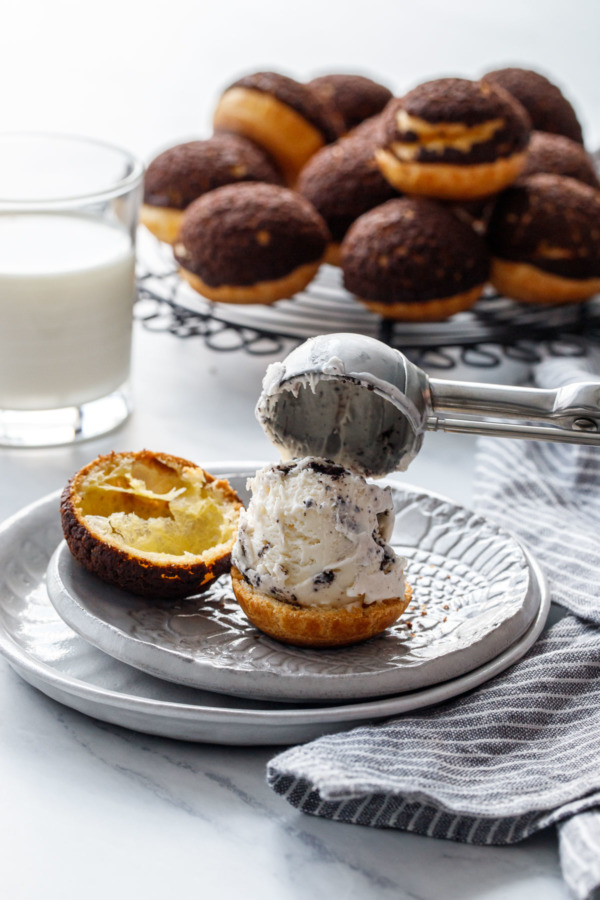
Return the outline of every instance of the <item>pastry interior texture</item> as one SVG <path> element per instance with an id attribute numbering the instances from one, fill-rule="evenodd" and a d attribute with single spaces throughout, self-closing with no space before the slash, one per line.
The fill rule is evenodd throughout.
<path id="1" fill-rule="evenodd" d="M 505 91 L 490 84 L 455 78 L 442 78 L 422 84 L 404 96 L 389 102 L 383 114 L 382 144 L 375 154 L 384 176 L 401 192 L 426 195 L 441 199 L 470 200 L 495 194 L 516 179 L 523 168 L 530 130 L 529 118 L 522 107 Z"/>
<path id="2" fill-rule="evenodd" d="M 183 276 L 198 292 L 215 301 L 238 303 L 269 303 L 292 295 L 306 286 L 316 273 L 323 259 L 330 236 L 324 221 L 309 201 L 296 192 L 275 185 L 259 184 L 229 185 L 208 193 L 194 202 L 185 212 L 179 239 L 174 249 Z"/>
<path id="3" fill-rule="evenodd" d="M 358 128 L 351 134 L 317 152 L 301 171 L 295 188 L 312 203 L 325 220 L 331 234 L 331 239 L 325 261 L 339 265 L 340 244 L 352 223 L 361 215 L 376 206 L 399 195 L 381 173 L 374 154 L 379 132 L 376 121 L 372 118 L 368 127 Z"/>
<path id="4" fill-rule="evenodd" d="M 582 129 L 572 105 L 564 96 L 558 86 L 553 83 L 545 76 L 535 71 L 516 67 L 508 67 L 489 72 L 483 76 L 483 81 L 497 85 L 507 91 L 523 105 L 529 115 L 533 129 L 563 135 L 579 143 L 583 143 Z"/>
<path id="5" fill-rule="evenodd" d="M 219 576 L 229 570 L 231 552 L 236 535 L 241 501 L 226 480 L 218 480 L 194 463 L 171 455 L 145 451 L 114 453 L 98 457 L 74 475 L 63 492 L 60 509 L 64 536 L 72 555 L 85 567 L 103 580 L 129 592 L 151 598 L 174 599 L 202 591 Z"/>
<path id="6" fill-rule="evenodd" d="M 232 579 L 235 595 L 249 618 L 258 628 L 281 641 L 302 646 L 340 646 L 363 640 L 387 628 L 402 614 L 411 598 L 404 577 L 405 560 L 395 554 L 389 543 L 393 528 L 394 516 L 391 492 L 328 460 L 310 457 L 264 467 L 247 483 L 252 495 L 247 508 L 241 513 L 239 532 L 232 556 Z"/>
<path id="7" fill-rule="evenodd" d="M 365 76 L 354 74 L 327 74 L 313 79 L 308 83 L 308 87 L 317 92 L 325 101 L 330 103 L 338 112 L 343 120 L 344 130 L 348 132 L 363 121 L 380 113 L 392 98 L 392 92 L 385 86 Z"/>
<path id="8" fill-rule="evenodd" d="M 521 179 L 498 198 L 487 233 L 487 240 L 492 258 L 491 281 L 499 291 L 509 297 L 526 302 L 556 303 L 583 300 L 600 291 L 600 192 L 587 185 L 568 177 L 549 174 L 539 174 Z"/>
<path id="9" fill-rule="evenodd" d="M 423 197 L 402 197 L 387 202 L 360 217 L 349 230 L 342 244 L 341 261 L 345 287 L 370 309 L 385 317 L 411 321 L 424 321 L 442 319 L 471 306 L 480 295 L 489 273 L 489 258 L 484 241 L 470 225 L 460 220 L 439 202 Z"/>
<path id="10" fill-rule="evenodd" d="M 337 128 L 331 111 L 318 95 L 308 87 L 283 74 L 271 72 L 260 72 L 245 76 L 232 84 L 221 96 L 214 114 L 214 127 L 216 131 L 229 131 L 244 135 L 265 149 L 273 158 L 284 174 L 288 184 L 293 185 L 301 168 L 313 154 L 325 144 L 336 140 L 339 135 L 342 123 Z"/>
<path id="11" fill-rule="evenodd" d="M 531 137 L 525 167 L 520 177 L 526 177 L 530 175 L 542 173 L 564 175 L 575 179 L 589 185 L 594 188 L 600 189 L 600 182 L 593 161 L 582 145 L 562 135 L 539 131 L 533 131 Z"/>
<path id="12" fill-rule="evenodd" d="M 167 149 L 150 163 L 145 174 L 144 199 L 141 211 L 141 221 L 159 239 L 171 244 L 175 242 L 180 228 L 183 211 L 197 198 L 212 190 L 225 185 L 251 181 L 282 184 L 282 176 L 272 161 L 262 149 L 247 139 L 238 135 L 222 133 L 205 140 L 190 141 Z"/>

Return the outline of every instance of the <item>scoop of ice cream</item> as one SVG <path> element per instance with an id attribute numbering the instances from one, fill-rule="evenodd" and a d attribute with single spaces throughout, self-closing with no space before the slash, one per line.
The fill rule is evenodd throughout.
<path id="1" fill-rule="evenodd" d="M 393 503 L 390 489 L 368 482 L 361 476 L 326 459 L 306 457 L 267 466 L 247 482 L 252 495 L 247 509 L 241 513 L 238 536 L 232 555 L 233 564 L 255 588 L 275 598 L 308 607 L 342 607 L 362 603 L 369 604 L 386 599 L 405 596 L 404 559 L 396 555 L 389 545 L 394 523 Z"/>

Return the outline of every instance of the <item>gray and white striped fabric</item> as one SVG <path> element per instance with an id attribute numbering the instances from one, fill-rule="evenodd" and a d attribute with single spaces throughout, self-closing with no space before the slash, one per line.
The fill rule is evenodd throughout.
<path id="1" fill-rule="evenodd" d="M 600 448 L 484 438 L 479 443 L 476 496 L 478 511 L 499 522 L 529 543 L 548 577 L 553 599 L 570 613 L 550 628 L 520 662 L 488 684 L 455 701 L 386 722 L 323 738 L 277 755 L 268 766 L 267 779 L 272 788 L 301 811 L 345 822 L 400 829 L 434 837 L 479 844 L 511 844 L 551 825 L 558 825 L 561 863 L 565 880 L 577 898 L 600 897 Z M 541 365 L 537 379 L 543 387 L 591 377 L 589 371 L 576 373 L 553 361 Z"/>

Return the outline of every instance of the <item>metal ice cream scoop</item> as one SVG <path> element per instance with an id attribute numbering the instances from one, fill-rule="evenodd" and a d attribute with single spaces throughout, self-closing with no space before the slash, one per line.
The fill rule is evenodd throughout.
<path id="1" fill-rule="evenodd" d="M 290 353 L 283 362 L 268 366 L 256 412 L 265 432 L 285 457 L 325 456 L 367 475 L 378 476 L 406 469 L 421 447 L 424 432 L 437 430 L 600 445 L 600 382 L 578 382 L 552 390 L 432 379 L 400 352 L 375 339 L 359 335 L 343 333 L 313 337 Z"/>

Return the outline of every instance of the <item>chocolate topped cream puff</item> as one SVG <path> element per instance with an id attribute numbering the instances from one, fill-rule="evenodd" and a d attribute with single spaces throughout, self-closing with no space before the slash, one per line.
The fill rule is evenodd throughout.
<path id="1" fill-rule="evenodd" d="M 525 168 L 521 177 L 542 173 L 555 174 L 567 176 L 599 189 L 600 183 L 595 167 L 590 156 L 582 145 L 564 136 L 540 131 L 534 131 L 531 136 Z"/>
<path id="2" fill-rule="evenodd" d="M 309 201 L 294 191 L 274 185 L 249 183 L 223 187 L 204 195 L 189 206 L 184 215 L 179 239 L 174 249 L 183 276 L 195 290 L 212 300 L 233 303 L 254 303 L 267 304 L 290 296 L 304 288 L 315 275 L 323 259 L 329 236 L 325 223 Z"/>
<path id="3" fill-rule="evenodd" d="M 299 171 L 311 156 L 324 145 L 337 139 L 339 131 L 335 126 L 331 112 L 317 94 L 308 87 L 285 75 L 271 72 L 258 72 L 244 77 L 233 83 L 221 96 L 214 114 L 214 127 L 216 131 L 230 131 L 244 135 L 257 143 L 271 155 L 283 172 L 289 184 L 293 184 Z"/>
<path id="4" fill-rule="evenodd" d="M 330 231 L 332 240 L 327 249 L 326 261 L 339 266 L 340 244 L 352 223 L 362 214 L 392 198 L 398 196 L 397 192 L 383 176 L 377 164 L 374 153 L 377 139 L 364 128 L 360 133 L 350 135 L 320 150 L 307 164 L 300 173 L 296 189 L 309 200 L 323 217 Z"/>
<path id="5" fill-rule="evenodd" d="M 440 203 L 424 197 L 403 197 L 391 200 L 363 215 L 349 229 L 341 248 L 341 262 L 346 288 L 371 310 L 387 318 L 409 321 L 426 321 L 443 319 L 473 305 L 481 293 L 489 273 L 489 259 L 484 242 L 473 229 Z"/>
<path id="6" fill-rule="evenodd" d="M 488 229 L 487 238 L 492 258 L 491 281 L 499 291 L 509 297 L 526 302 L 555 303 L 583 300 L 600 291 L 600 192 L 587 185 L 568 177 L 550 174 L 537 174 L 521 180 L 499 196 Z"/>
<path id="7" fill-rule="evenodd" d="M 344 122 L 344 130 L 348 132 L 363 121 L 380 113 L 392 98 L 392 92 L 386 87 L 364 76 L 352 74 L 329 74 L 314 78 L 308 83 L 308 87 L 315 91 L 338 111 Z"/>
<path id="8" fill-rule="evenodd" d="M 159 154 L 148 166 L 145 177 L 144 198 L 141 213 L 141 221 L 159 239 L 172 244 L 177 237 L 184 208 L 205 193 L 227 184 L 252 181 L 282 184 L 282 177 L 273 162 L 263 150 L 245 138 L 234 134 L 221 133 L 206 140 L 191 141 L 174 146 Z"/>
<path id="9" fill-rule="evenodd" d="M 579 143 L 583 143 L 582 129 L 572 105 L 564 96 L 559 88 L 544 76 L 534 71 L 515 67 L 509 67 L 489 72 L 483 76 L 483 81 L 500 86 L 520 102 L 529 114 L 533 129 L 563 135 Z"/>
<path id="10" fill-rule="evenodd" d="M 492 85 L 458 78 L 442 78 L 422 84 L 404 96 L 390 102 L 382 115 L 382 145 L 376 152 L 379 165 L 384 175 L 398 191 L 445 199 L 468 200 L 495 194 L 516 179 L 524 165 L 530 129 L 527 113 L 505 91 Z"/>

